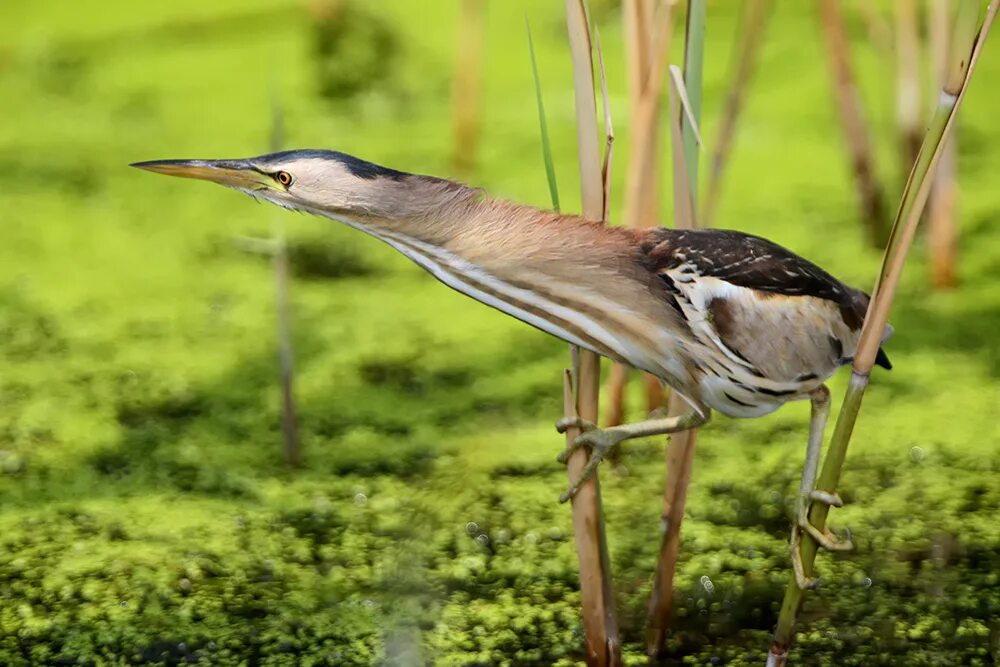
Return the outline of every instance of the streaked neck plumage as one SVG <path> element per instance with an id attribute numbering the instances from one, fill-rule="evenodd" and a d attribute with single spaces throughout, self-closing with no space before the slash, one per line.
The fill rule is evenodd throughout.
<path id="1" fill-rule="evenodd" d="M 425 176 L 401 175 L 397 177 L 378 177 L 355 185 L 350 208 L 314 211 L 377 237 L 398 250 L 450 287 L 567 341 L 684 384 L 686 373 L 680 366 L 664 368 L 665 360 L 678 358 L 669 351 L 677 342 L 669 337 L 667 322 L 677 315 L 662 298 L 655 276 L 640 265 L 634 236 L 630 232 L 489 197 L 482 192 L 454 182 Z"/>

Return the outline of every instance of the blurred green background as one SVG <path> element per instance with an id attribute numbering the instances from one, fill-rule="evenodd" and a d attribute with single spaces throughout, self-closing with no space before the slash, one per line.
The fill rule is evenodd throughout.
<path id="1" fill-rule="evenodd" d="M 532 22 L 565 209 L 578 203 L 572 85 L 561 1 L 508 0 L 488 2 L 481 84 L 483 101 L 476 167 L 459 175 L 452 166 L 452 89 L 460 3 L 450 0 L 355 2 L 343 21 L 318 20 L 325 2 L 233 0 L 151 2 L 51 0 L 0 4 L 0 639 L 0 664 L 414 665 L 573 664 L 581 659 L 582 638 L 570 509 L 555 502 L 567 479 L 555 456 L 564 443 L 551 427 L 561 410 L 560 373 L 567 346 L 450 291 L 383 245 L 325 220 L 287 215 L 303 468 L 289 471 L 282 455 L 272 272 L 268 258 L 246 252 L 237 237 L 268 235 L 280 211 L 207 186 L 151 176 L 125 167 L 131 161 L 168 157 L 242 157 L 268 152 L 273 100 L 284 105 L 287 147 L 334 148 L 407 171 L 461 177 L 497 195 L 548 205 L 524 21 Z M 792 660 L 798 665 L 988 665 L 1000 662 L 1000 343 L 1000 211 L 999 44 L 992 37 L 962 111 L 958 130 L 961 248 L 958 290 L 931 291 L 919 238 L 894 310 L 893 372 L 875 374 L 840 487 L 848 506 L 833 513 L 833 526 L 853 528 L 857 552 L 819 558 L 823 587 L 807 599 Z M 700 438 L 682 542 L 672 664 L 762 665 L 788 575 L 789 514 L 804 453 L 807 403 L 755 421 L 715 420 Z M 848 283 L 869 289 L 881 257 L 864 242 L 813 3 L 778 1 L 738 133 L 716 223 L 766 236 L 819 263 Z M 641 664 L 645 609 L 658 547 L 664 441 L 630 443 L 618 463 L 601 467 L 607 523 L 627 661 Z M 901 189 L 893 111 L 893 66 L 871 46 L 854 2 L 846 7 L 849 35 L 891 202 Z M 604 44 L 618 142 L 612 218 L 619 219 L 628 133 L 623 32 L 617 3 L 593 0 L 592 14 Z M 717 1 L 709 5 L 703 134 L 712 147 L 727 87 L 740 3 Z M 630 405 L 636 418 L 642 389 L 633 381 Z M 843 373 L 831 382 L 836 404 L 846 384 Z M 663 212 L 669 212 L 669 173 L 663 174 Z"/>

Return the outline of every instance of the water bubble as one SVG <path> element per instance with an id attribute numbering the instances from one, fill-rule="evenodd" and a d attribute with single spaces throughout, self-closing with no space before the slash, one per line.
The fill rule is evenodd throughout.
<path id="1" fill-rule="evenodd" d="M 862 582 L 862 586 L 866 589 L 871 587 L 873 583 L 872 579 L 868 577 L 865 577 Z"/>
<path id="2" fill-rule="evenodd" d="M 511 532 L 506 529 L 500 529 L 495 536 L 494 541 L 501 544 L 508 542 L 511 538 Z"/>
<path id="3" fill-rule="evenodd" d="M 484 547 L 488 547 L 490 543 L 490 537 L 484 533 L 479 535 L 475 539 L 480 545 Z"/>
<path id="4" fill-rule="evenodd" d="M 187 651 L 187 647 L 186 643 L 182 642 L 177 645 L 178 652 L 179 651 L 186 654 Z"/>
<path id="5" fill-rule="evenodd" d="M 122 608 L 127 608 L 128 604 L 129 603 L 125 600 L 121 600 L 123 601 L 120 601 L 119 606 Z"/>
<path id="6" fill-rule="evenodd" d="M 368 500 L 367 496 L 363 493 L 359 492 L 355 494 L 353 500 L 355 505 L 359 507 L 365 506 L 367 504 Z"/>
<path id="7" fill-rule="evenodd" d="M 910 451 L 910 457 L 913 462 L 918 463 L 922 462 L 925 457 L 925 452 L 922 447 L 917 446 L 913 446 Z"/>
<path id="8" fill-rule="evenodd" d="M 700 579 L 701 584 L 707 593 L 712 594 L 714 593 L 715 589 L 714 583 L 711 580 L 707 575 L 703 575 Z"/>
<path id="9" fill-rule="evenodd" d="M 529 531 L 525 536 L 525 541 L 530 544 L 534 544 L 538 542 L 539 538 L 538 534 L 533 531 Z"/>
<path id="10" fill-rule="evenodd" d="M 473 536 L 479 533 L 480 529 L 477 523 L 473 522 L 468 522 L 465 527 L 465 529 L 468 535 Z"/>

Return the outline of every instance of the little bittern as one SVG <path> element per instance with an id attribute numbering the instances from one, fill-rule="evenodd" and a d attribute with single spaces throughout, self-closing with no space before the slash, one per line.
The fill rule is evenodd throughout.
<path id="1" fill-rule="evenodd" d="M 685 430 L 706 423 L 712 409 L 733 417 L 759 417 L 792 400 L 812 400 L 812 414 L 793 543 L 801 528 L 827 549 L 850 546 L 811 525 L 806 516 L 807 499 L 839 506 L 840 498 L 813 489 L 830 399 L 824 381 L 854 356 L 869 299 L 866 294 L 843 284 L 817 266 L 768 240 L 734 231 L 614 228 L 489 197 L 483 192 L 452 181 L 388 169 L 339 152 L 302 149 L 237 160 L 161 160 L 132 165 L 163 174 L 212 181 L 284 207 L 331 218 L 384 241 L 454 289 L 566 341 L 653 374 L 685 399 L 691 409 L 681 416 L 661 417 L 605 429 L 577 420 L 560 420 L 559 430 L 578 425 L 585 431 L 575 442 L 593 450 L 583 475 L 564 496 L 570 496 L 612 448 L 625 439 Z M 877 363 L 889 369 L 889 361 L 880 349 Z"/>

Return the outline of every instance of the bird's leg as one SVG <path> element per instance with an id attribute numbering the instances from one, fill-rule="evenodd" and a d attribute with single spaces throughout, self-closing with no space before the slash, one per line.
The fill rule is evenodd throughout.
<path id="1" fill-rule="evenodd" d="M 837 494 L 815 489 L 824 432 L 830 409 L 830 393 L 824 384 L 811 394 L 811 419 L 806 458 L 795 511 L 796 522 L 792 529 L 791 542 L 791 556 L 797 582 L 802 589 L 815 588 L 818 581 L 805 576 L 800 554 L 801 531 L 805 531 L 822 548 L 834 551 L 844 551 L 852 549 L 853 545 L 849 540 L 843 541 L 827 529 L 820 531 L 808 520 L 810 502 L 814 500 L 835 507 L 840 507 L 844 504 Z"/>
<path id="2" fill-rule="evenodd" d="M 654 418 L 630 424 L 625 424 L 600 430 L 587 422 L 579 422 L 585 427 L 591 427 L 573 441 L 558 457 L 559 462 L 566 463 L 571 455 L 577 448 L 586 446 L 591 448 L 591 454 L 581 473 L 580 478 L 573 483 L 566 492 L 561 495 L 560 502 L 565 502 L 574 496 L 581 485 L 591 477 L 602 460 L 622 441 L 635 438 L 672 433 L 697 427 L 707 422 L 709 418 L 693 410 L 680 416 Z M 578 426 L 577 422 L 572 419 L 559 421 L 566 422 L 568 426 Z"/>

